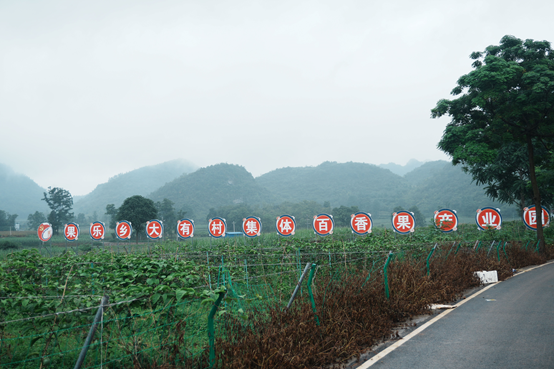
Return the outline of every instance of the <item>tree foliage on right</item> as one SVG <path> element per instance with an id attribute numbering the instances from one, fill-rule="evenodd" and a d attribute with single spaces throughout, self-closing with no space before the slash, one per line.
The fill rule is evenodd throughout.
<path id="1" fill-rule="evenodd" d="M 544 193 L 549 194 L 548 182 L 539 180 L 549 178 L 549 174 L 554 169 L 552 153 L 554 138 L 554 54 L 549 41 L 522 40 L 512 36 L 504 36 L 498 45 L 491 45 L 482 52 L 473 52 L 470 57 L 474 60 L 472 72 L 460 77 L 451 94 L 458 97 L 452 100 L 441 99 L 432 111 L 432 117 L 450 116 L 451 118 L 438 145 L 441 150 L 452 156 L 452 164 L 461 164 L 465 170 L 470 172 L 478 183 L 488 185 L 488 195 L 504 202 L 513 203 L 525 196 L 531 196 L 536 209 L 541 209 Z M 542 253 L 545 249 L 541 211 L 537 211 L 537 233 Z M 513 155 L 510 165 L 502 165 L 510 151 Z"/>

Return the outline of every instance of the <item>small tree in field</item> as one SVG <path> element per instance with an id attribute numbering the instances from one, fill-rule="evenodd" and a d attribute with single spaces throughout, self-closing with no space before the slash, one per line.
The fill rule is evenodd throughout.
<path id="1" fill-rule="evenodd" d="M 72 220 L 73 218 L 73 213 L 71 212 L 73 204 L 73 198 L 69 191 L 62 188 L 54 187 L 55 188 L 48 187 L 48 192 L 43 193 L 44 197 L 42 200 L 46 201 L 51 211 L 48 215 L 47 219 L 50 224 L 52 224 L 54 234 L 58 234 L 63 224 Z"/>
<path id="2" fill-rule="evenodd" d="M 144 197 L 139 195 L 135 195 L 124 200 L 123 204 L 118 208 L 116 217 L 118 221 L 125 220 L 130 221 L 135 233 L 137 242 L 138 242 L 138 234 L 145 229 L 146 222 L 157 217 L 157 210 L 153 201 Z"/>
<path id="3" fill-rule="evenodd" d="M 28 215 L 27 222 L 27 227 L 31 230 L 37 230 L 40 224 L 46 222 L 47 220 L 46 216 L 41 212 L 37 211 L 34 212 L 36 213 L 30 214 Z"/>

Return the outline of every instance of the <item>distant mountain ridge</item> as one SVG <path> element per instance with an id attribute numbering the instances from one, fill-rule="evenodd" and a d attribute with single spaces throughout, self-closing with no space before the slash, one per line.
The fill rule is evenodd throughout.
<path id="1" fill-rule="evenodd" d="M 107 204 L 113 204 L 118 208 L 126 198 L 135 195 L 139 195 L 146 196 L 152 192 L 185 173 L 190 173 L 197 169 L 195 165 L 187 161 L 181 159 L 177 159 L 159 164 L 140 168 L 126 173 L 119 174 L 109 179 L 106 183 L 100 184 L 90 193 L 77 199 L 74 203 L 74 214 L 82 213 L 90 215 L 96 212 L 98 216 L 104 215 Z"/>
<path id="2" fill-rule="evenodd" d="M 41 200 L 46 189 L 41 187 L 30 178 L 22 174 L 16 173 L 13 169 L 6 165 L 0 163 L 0 209 L 12 214 L 18 214 L 17 221 L 25 220 L 29 214 L 39 211 L 46 213 L 48 208 L 45 202 Z"/>
<path id="3" fill-rule="evenodd" d="M 288 168 L 277 169 L 256 178 L 257 182 L 271 191 L 280 202 L 285 201 L 298 202 L 304 200 L 311 200 L 322 203 L 328 200 L 333 208 L 341 206 L 358 206 L 361 211 L 367 211 L 380 218 L 389 217 L 393 209 L 398 206 L 408 209 L 416 205 L 426 217 L 431 218 L 435 210 L 446 207 L 457 210 L 460 215 L 470 217 L 474 215 L 477 208 L 485 206 L 501 207 L 508 210 L 508 206 L 493 201 L 486 196 L 482 187 L 474 184 L 471 175 L 463 172 L 461 168 L 446 161 L 434 161 L 425 163 L 418 162 L 417 167 L 403 176 L 399 176 L 384 168 L 369 164 L 359 163 L 342 163 L 326 162 L 316 167 Z"/>
<path id="4" fill-rule="evenodd" d="M 155 201 L 160 201 L 166 198 L 174 202 L 177 210 L 183 209 L 188 212 L 187 216 L 193 215 L 200 219 L 205 218 L 210 208 L 234 204 L 259 204 L 273 200 L 270 192 L 255 181 L 253 176 L 243 166 L 222 163 L 199 169 L 192 173 L 183 175 L 168 183 L 151 193 L 148 197 Z"/>
<path id="5" fill-rule="evenodd" d="M 506 210 L 514 209 L 492 201 L 484 195 L 483 188 L 475 185 L 471 176 L 447 161 L 417 162 L 416 168 L 401 176 L 384 167 L 370 164 L 350 162 L 346 163 L 326 162 L 314 167 L 290 167 L 277 169 L 255 178 L 242 166 L 230 164 L 218 164 L 198 169 L 194 165 L 181 159 L 146 167 L 112 177 L 107 183 L 100 184 L 88 195 L 75 198 L 73 211 L 77 216 L 80 212 L 92 217 L 95 211 L 98 220 L 104 219 L 106 205 L 111 204 L 119 207 L 125 198 L 138 194 L 160 202 L 164 197 L 174 202 L 176 210 L 185 210 L 188 216 L 203 222 L 210 209 L 238 205 L 247 205 L 254 209 L 259 206 L 312 201 L 330 208 L 345 206 L 356 206 L 362 211 L 368 211 L 375 217 L 383 219 L 388 218 L 395 207 L 399 206 L 407 209 L 416 205 L 427 218 L 432 217 L 433 211 L 445 207 L 456 209 L 461 216 L 472 217 L 478 207 L 493 206 Z M 0 209 L 19 216 L 18 221 L 25 220 L 28 214 L 38 210 L 47 213 L 48 209 L 42 198 L 45 191 L 28 177 L 16 173 L 8 167 L 0 164 Z"/>
<path id="6" fill-rule="evenodd" d="M 288 201 L 297 202 L 305 200 L 312 200 L 322 203 L 328 200 L 333 208 L 341 205 L 350 206 L 356 206 L 377 212 L 394 207 L 399 196 L 403 198 L 409 186 L 405 179 L 385 169 L 372 164 L 350 162 L 346 163 L 326 162 L 314 167 L 302 167 L 277 169 L 256 178 L 256 182 L 271 191 L 278 202 Z"/>
<path id="7" fill-rule="evenodd" d="M 407 164 L 403 166 L 395 163 L 381 164 L 380 163 L 379 167 L 390 170 L 392 172 L 400 176 L 403 176 L 424 164 L 424 162 L 419 161 L 415 159 L 410 159 Z"/>

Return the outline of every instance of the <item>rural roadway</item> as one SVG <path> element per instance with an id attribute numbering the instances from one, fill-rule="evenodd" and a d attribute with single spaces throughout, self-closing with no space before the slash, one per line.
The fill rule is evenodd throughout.
<path id="1" fill-rule="evenodd" d="M 397 341 L 396 346 L 403 340 L 402 344 L 378 360 L 377 358 L 386 353 L 386 349 L 371 360 L 360 365 L 359 369 L 374 368 L 400 369 L 405 368 L 467 368 L 471 369 L 512 368 L 554 368 L 554 262 L 514 276 L 507 280 L 480 291 L 461 302 L 460 306 L 438 315 L 429 321 L 433 323 L 425 328 L 423 324 L 419 329 Z"/>

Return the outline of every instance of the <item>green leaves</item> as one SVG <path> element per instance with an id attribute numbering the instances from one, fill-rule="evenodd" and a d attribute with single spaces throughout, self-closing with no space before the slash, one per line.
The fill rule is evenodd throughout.
<path id="1" fill-rule="evenodd" d="M 147 284 L 151 285 L 155 285 L 159 284 L 159 280 L 154 278 L 148 278 L 146 281 Z"/>
<path id="2" fill-rule="evenodd" d="M 179 301 L 183 299 L 185 297 L 191 296 L 195 296 L 195 290 L 191 288 L 186 288 L 188 289 L 177 289 L 175 292 L 177 301 Z"/>
<path id="3" fill-rule="evenodd" d="M 473 52 L 470 57 L 475 61 L 471 72 L 459 78 L 452 94 L 459 97 L 453 100 L 439 100 L 431 113 L 434 119 L 448 114 L 451 118 L 438 145 L 440 149 L 452 157 L 453 164 L 462 164 L 472 175 L 477 184 L 485 184 L 487 196 L 502 202 L 513 203 L 517 201 L 522 208 L 535 196 L 527 184 L 533 182 L 538 185 L 531 175 L 531 163 L 538 168 L 543 162 L 551 163 L 554 132 L 554 52 L 547 41 L 521 40 L 512 36 L 504 36 L 499 45 L 488 46 L 484 52 Z M 554 194 L 539 188 L 540 197 L 552 203 Z M 541 188 L 548 187 L 548 183 L 541 183 Z M 554 165 L 549 169 L 554 170 Z"/>
<path id="4" fill-rule="evenodd" d="M 161 296 L 161 294 L 157 293 L 153 295 L 152 294 L 151 300 L 153 305 L 156 305 L 159 300 Z"/>

